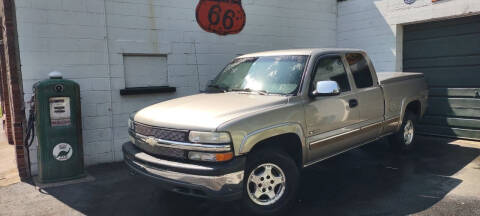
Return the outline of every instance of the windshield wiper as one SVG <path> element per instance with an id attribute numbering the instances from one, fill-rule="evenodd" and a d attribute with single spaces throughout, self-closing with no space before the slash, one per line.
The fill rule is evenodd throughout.
<path id="1" fill-rule="evenodd" d="M 270 94 L 267 91 L 263 90 L 256 90 L 249 88 L 246 88 L 242 89 L 231 89 L 228 91 L 234 91 L 249 92 L 253 92 L 257 93 L 261 95 L 265 95 Z"/>
<path id="2" fill-rule="evenodd" d="M 227 92 L 227 90 L 226 89 L 221 87 L 221 86 L 213 84 L 214 85 L 209 85 L 206 87 L 214 88 L 222 91 L 223 92 Z"/>

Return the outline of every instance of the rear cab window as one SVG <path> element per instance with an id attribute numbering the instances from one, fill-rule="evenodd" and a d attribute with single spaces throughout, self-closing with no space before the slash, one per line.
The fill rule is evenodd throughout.
<path id="1" fill-rule="evenodd" d="M 355 84 L 357 88 L 366 88 L 371 87 L 373 86 L 373 82 L 372 73 L 369 66 L 368 62 L 365 58 L 361 53 L 347 53 L 345 56 L 354 79 Z"/>

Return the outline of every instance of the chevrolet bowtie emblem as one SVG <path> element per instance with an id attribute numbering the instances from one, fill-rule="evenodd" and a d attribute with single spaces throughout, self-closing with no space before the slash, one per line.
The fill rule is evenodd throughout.
<path id="1" fill-rule="evenodd" d="M 155 138 L 151 137 L 149 137 L 145 139 L 145 142 L 151 145 L 156 145 L 157 144 L 157 140 L 156 142 Z"/>

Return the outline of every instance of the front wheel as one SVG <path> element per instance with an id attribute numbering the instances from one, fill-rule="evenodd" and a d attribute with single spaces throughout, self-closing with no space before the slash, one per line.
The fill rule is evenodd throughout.
<path id="1" fill-rule="evenodd" d="M 287 154 L 273 150 L 266 150 L 250 155 L 247 162 L 247 170 L 244 183 L 244 192 L 243 203 L 246 210 L 250 213 L 261 215 L 279 215 L 288 211 L 294 203 L 298 189 L 298 183 L 299 175 L 298 168 L 294 162 Z"/>
<path id="2" fill-rule="evenodd" d="M 407 111 L 404 116 L 401 127 L 397 133 L 391 136 L 390 137 L 390 142 L 392 146 L 393 149 L 398 152 L 403 152 L 412 150 L 415 145 L 415 134 L 416 130 L 417 116 L 413 113 L 409 111 Z"/>

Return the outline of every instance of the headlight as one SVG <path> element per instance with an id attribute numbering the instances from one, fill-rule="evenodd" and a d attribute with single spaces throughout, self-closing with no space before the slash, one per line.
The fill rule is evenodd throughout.
<path id="1" fill-rule="evenodd" d="M 132 130 L 134 130 L 134 124 L 132 120 L 132 119 L 129 118 L 128 121 L 128 128 Z"/>
<path id="2" fill-rule="evenodd" d="M 134 120 L 133 120 L 136 113 L 137 112 L 132 112 L 134 113 L 131 113 L 128 119 L 128 125 L 129 129 L 134 130 L 135 130 Z"/>
<path id="3" fill-rule="evenodd" d="M 229 134 L 225 132 L 203 132 L 191 131 L 189 134 L 189 139 L 191 142 L 198 143 L 230 143 L 231 139 Z"/>
<path id="4" fill-rule="evenodd" d="M 128 120 L 128 126 L 129 130 L 135 131 L 134 121 L 130 118 Z M 128 132 L 129 136 L 129 140 L 134 144 L 135 144 L 135 138 L 129 133 Z"/>

